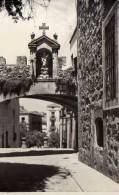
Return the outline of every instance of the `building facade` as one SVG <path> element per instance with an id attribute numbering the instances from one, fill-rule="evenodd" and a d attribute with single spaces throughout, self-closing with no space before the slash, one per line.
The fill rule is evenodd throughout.
<path id="1" fill-rule="evenodd" d="M 36 131 L 41 131 L 42 133 L 42 116 L 39 112 L 35 111 L 34 112 L 30 112 L 29 115 L 29 130 L 31 131 L 38 130 Z"/>
<path id="2" fill-rule="evenodd" d="M 0 147 L 3 148 L 15 148 L 20 146 L 20 138 L 19 121 L 19 100 L 17 99 L 12 99 L 14 100 L 10 100 L 0 103 Z"/>
<path id="3" fill-rule="evenodd" d="M 22 106 L 20 106 L 19 115 L 19 122 L 22 123 L 20 122 L 25 121 L 27 129 L 28 132 L 29 130 L 29 112 Z"/>
<path id="4" fill-rule="evenodd" d="M 61 106 L 60 106 L 56 104 L 50 104 L 52 105 L 48 105 L 47 108 L 47 132 L 49 136 L 51 132 L 56 132 L 61 133 L 59 132 L 60 120 L 60 112 Z"/>
<path id="5" fill-rule="evenodd" d="M 26 131 L 32 131 L 36 130 L 38 131 L 42 131 L 42 120 L 43 116 L 42 113 L 36 112 L 38 111 L 29 112 L 23 107 L 22 106 L 20 107 L 19 120 L 20 124 L 25 123 L 26 125 Z"/>
<path id="6" fill-rule="evenodd" d="M 70 40 L 70 48 L 71 62 L 75 75 L 77 75 L 77 39 L 78 35 L 77 26 L 76 26 L 74 31 Z"/>
<path id="7" fill-rule="evenodd" d="M 119 85 L 118 87 L 119 71 L 118 69 L 119 63 L 119 1 L 115 0 L 78 0 L 77 3 L 78 29 L 78 98 L 78 130 L 79 136 L 78 140 L 79 144 L 79 159 L 89 165 L 101 171 L 119 183 L 118 165 L 119 167 L 119 135 L 118 131 L 119 117 Z"/>

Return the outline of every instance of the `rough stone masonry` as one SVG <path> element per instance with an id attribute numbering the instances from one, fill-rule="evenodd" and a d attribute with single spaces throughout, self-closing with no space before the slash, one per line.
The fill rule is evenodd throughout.
<path id="1" fill-rule="evenodd" d="M 80 160 L 89 165 L 104 173 L 113 179 L 118 182 L 119 180 L 119 132 L 119 109 L 111 109 L 105 112 L 103 109 L 103 73 L 102 50 L 103 46 L 102 39 L 102 27 L 103 21 L 116 1 L 110 0 L 108 2 L 101 0 L 77 0 L 78 30 L 78 98 L 78 120 L 79 128 L 78 126 L 79 134 L 79 160 Z M 100 134 L 102 130 L 102 135 Z"/>

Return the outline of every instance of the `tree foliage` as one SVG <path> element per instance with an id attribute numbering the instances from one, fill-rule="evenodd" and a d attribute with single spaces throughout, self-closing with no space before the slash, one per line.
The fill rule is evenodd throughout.
<path id="1" fill-rule="evenodd" d="M 4 8 L 5 8 L 10 16 L 15 16 L 24 17 L 22 15 L 23 1 L 21 0 L 0 0 L 0 7 L 2 11 Z"/>
<path id="2" fill-rule="evenodd" d="M 28 66 L 21 66 L 15 65 L 14 68 L 10 68 L 6 66 L 2 65 L 4 66 L 1 65 L 0 70 L 0 94 L 2 94 L 6 97 L 8 95 L 17 94 L 15 95 L 25 94 L 25 92 L 29 91 L 32 84 L 33 84 L 32 75 L 30 75 L 30 67 Z"/>
<path id="3" fill-rule="evenodd" d="M 5 10 L 7 11 L 8 15 L 13 17 L 13 18 L 16 22 L 20 19 L 19 18 L 23 19 L 27 19 L 29 20 L 32 16 L 34 4 L 36 4 L 36 8 L 39 5 L 44 7 L 48 7 L 46 5 L 46 1 L 44 0 L 0 0 L 0 11 Z M 29 15 L 28 13 L 27 16 L 24 16 L 23 11 L 24 7 L 26 10 L 26 8 L 30 9 Z M 50 0 L 46 0 L 49 2 L 50 4 Z"/>
<path id="4" fill-rule="evenodd" d="M 26 143 L 27 147 L 32 147 L 36 146 L 39 147 L 43 146 L 44 142 L 44 137 L 47 135 L 43 132 L 42 132 L 34 130 L 35 131 L 31 131 L 27 132 L 26 139 Z"/>
<path id="5" fill-rule="evenodd" d="M 52 147 L 59 148 L 60 146 L 60 138 L 59 133 L 55 132 L 52 132 L 49 137 L 48 139 L 48 143 L 49 147 L 54 148 Z"/>

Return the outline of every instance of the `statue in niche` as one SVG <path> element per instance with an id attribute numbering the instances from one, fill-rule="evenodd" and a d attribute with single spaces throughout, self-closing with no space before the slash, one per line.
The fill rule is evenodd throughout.
<path id="1" fill-rule="evenodd" d="M 49 55 L 47 54 L 45 53 L 47 52 L 44 52 L 42 57 L 41 58 L 41 65 L 42 63 L 41 70 L 40 79 L 41 79 L 45 78 L 43 79 L 49 78 L 48 71 L 48 66 L 47 68 Z"/>
<path id="2" fill-rule="evenodd" d="M 48 55 L 44 55 L 46 54 L 44 53 L 42 58 L 41 59 L 42 63 L 42 67 L 47 67 L 47 63 Z"/>

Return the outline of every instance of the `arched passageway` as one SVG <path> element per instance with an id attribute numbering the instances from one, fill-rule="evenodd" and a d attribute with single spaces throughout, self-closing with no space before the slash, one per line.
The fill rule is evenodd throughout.
<path id="1" fill-rule="evenodd" d="M 77 124 L 77 118 L 76 111 L 75 113 L 73 108 L 72 110 L 72 106 L 66 105 L 65 102 L 58 101 L 53 99 L 54 98 L 49 98 L 49 96 L 47 96 L 46 95 L 45 100 L 47 100 L 47 104 L 51 104 L 51 105 L 47 110 L 47 132 L 49 135 L 49 132 L 56 131 L 59 133 L 60 139 L 60 148 L 71 148 L 77 150 L 78 144 L 77 146 L 78 141 L 77 138 L 78 140 L 77 131 L 78 133 Z M 44 98 L 43 98 L 45 95 L 38 98 L 38 95 L 37 97 L 31 96 L 30 95 L 29 100 L 35 99 L 40 100 L 44 100 Z M 58 104 L 58 102 L 60 102 L 59 108 L 56 110 L 59 112 L 55 113 L 56 109 L 53 108 L 56 103 Z M 24 100 L 28 101 L 27 97 L 25 97 Z M 56 115 L 58 118 L 58 119 L 55 117 Z M 51 126 L 52 128 L 52 129 L 50 128 Z M 44 103 L 39 103 L 42 104 Z M 33 109 L 34 111 L 34 108 Z"/>

